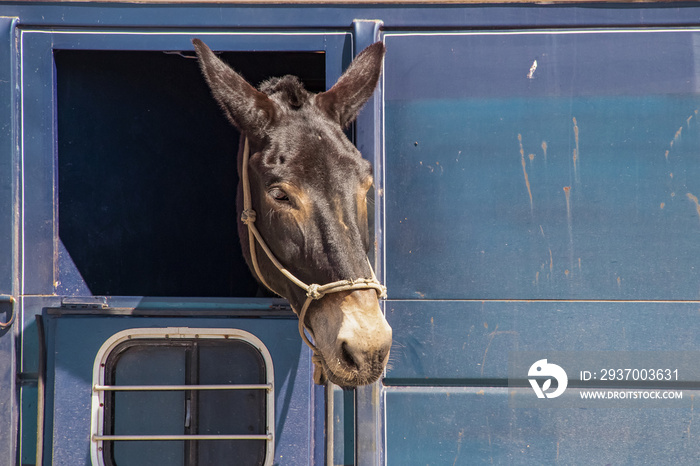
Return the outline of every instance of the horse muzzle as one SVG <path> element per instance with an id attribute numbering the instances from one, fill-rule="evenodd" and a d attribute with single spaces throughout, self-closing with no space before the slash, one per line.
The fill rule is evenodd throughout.
<path id="1" fill-rule="evenodd" d="M 336 293 L 329 295 L 318 301 L 309 314 L 307 322 L 312 332 L 316 345 L 316 370 L 323 369 L 323 376 L 337 385 L 347 388 L 373 383 L 381 376 L 388 361 L 392 340 L 392 330 L 381 311 L 375 289 Z M 314 380 L 318 383 L 323 383 L 321 374 L 315 374 Z"/>

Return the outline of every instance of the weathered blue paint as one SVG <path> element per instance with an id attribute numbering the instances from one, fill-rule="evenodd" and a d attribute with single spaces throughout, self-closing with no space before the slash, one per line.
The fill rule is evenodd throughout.
<path id="1" fill-rule="evenodd" d="M 700 191 L 700 168 L 693 161 L 700 147 L 698 82 L 691 56 L 697 31 L 593 34 L 582 33 L 439 35 L 387 35 L 386 41 L 393 54 L 387 56 L 386 79 L 397 84 L 386 88 L 386 162 L 387 282 L 391 298 L 472 299 L 699 299 L 700 264 L 697 249 L 700 221 L 694 198 Z M 534 59 L 540 64 L 532 79 L 526 78 Z M 426 72 L 413 73 L 420 62 Z M 417 267 L 427 272 L 416 277 Z M 422 202 L 405 202 L 414 197 Z"/>
<path id="2" fill-rule="evenodd" d="M 387 391 L 387 433 L 388 465 L 443 465 L 500 464 L 515 465 L 556 464 L 695 464 L 700 451 L 689 430 L 695 419 L 692 408 L 678 408 L 643 409 L 625 408 L 612 410 L 600 409 L 512 409 L 509 404 L 509 396 L 529 397 L 533 394 L 530 388 L 520 390 L 511 396 L 507 388 L 462 387 L 437 389 L 405 387 Z M 573 397 L 578 396 L 578 391 L 569 389 L 566 394 Z M 689 395 L 699 393 L 688 390 Z"/>
<path id="3" fill-rule="evenodd" d="M 422 33 L 407 31 L 387 32 L 385 123 L 385 238 L 388 318 L 395 331 L 394 362 L 386 377 L 387 464 L 470 464 L 477 462 L 524 464 L 589 461 L 614 464 L 644 461 L 692 463 L 699 453 L 689 438 L 660 440 L 659 428 L 681 433 L 694 418 L 692 402 L 661 412 L 644 433 L 638 426 L 647 420 L 648 412 L 640 409 L 590 411 L 574 420 L 575 411 L 511 409 L 507 399 L 509 352 L 524 351 L 697 351 L 700 221 L 697 198 L 699 174 L 695 156 L 700 149 L 697 112 L 700 106 L 694 48 L 697 30 L 649 31 L 520 31 Z M 668 446 L 663 454 L 653 449 L 662 442 Z M 532 396 L 527 388 L 512 396 Z M 571 388 L 566 396 L 579 395 Z"/>
<path id="4" fill-rule="evenodd" d="M 358 50 L 380 37 L 387 44 L 384 84 L 358 120 L 355 135 L 358 146 L 375 164 L 377 194 L 373 213 L 378 273 L 389 288 L 386 312 L 394 331 L 393 360 L 383 384 L 335 397 L 344 406 L 336 428 L 336 464 L 469 464 L 480 462 L 532 464 L 592 462 L 692 464 L 698 456 L 693 408 L 646 410 L 514 410 L 507 402 L 508 352 L 530 350 L 567 351 L 697 351 L 700 296 L 699 216 L 700 84 L 696 54 L 700 8 L 692 4 L 519 6 L 243 5 L 30 4 L 5 2 L 0 6 L 0 255 L 13 259 L 0 262 L 0 294 L 15 295 L 21 313 L 13 329 L 0 334 L 0 457 L 32 465 L 38 352 L 34 315 L 90 291 L 58 235 L 54 49 L 188 51 L 191 36 L 203 37 L 215 50 L 325 50 L 327 83 L 333 83 Z M 251 320 L 244 315 L 282 304 L 264 299 L 106 298 L 109 317 L 53 315 L 48 319 L 50 395 L 47 399 L 45 464 L 87 464 L 86 410 L 94 351 L 109 335 L 125 327 L 169 325 L 249 328 L 271 345 L 283 376 L 277 380 L 279 413 L 278 464 L 325 464 L 323 389 L 311 387 L 309 353 L 299 345 L 290 316 Z M 118 309 L 133 309 L 141 317 L 118 316 Z M 15 388 L 15 371 L 25 381 L 20 393 Z M 21 449 L 17 424 L 21 393 Z"/>
<path id="5" fill-rule="evenodd" d="M 386 383 L 393 385 L 411 384 L 424 385 L 439 384 L 460 385 L 507 384 L 509 352 L 524 351 L 700 351 L 700 340 L 694 332 L 699 310 L 697 303 L 649 302 L 588 302 L 539 300 L 510 302 L 490 301 L 462 301 L 408 300 L 387 302 L 387 317 L 395 332 L 395 346 L 392 354 L 393 366 L 387 373 Z"/>

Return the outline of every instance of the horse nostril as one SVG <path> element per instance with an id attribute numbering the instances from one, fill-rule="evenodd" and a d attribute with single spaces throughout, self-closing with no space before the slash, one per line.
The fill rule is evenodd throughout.
<path id="1" fill-rule="evenodd" d="M 359 367 L 349 348 L 347 342 L 342 342 L 340 348 L 341 357 L 346 364 L 351 367 L 355 368 Z"/>

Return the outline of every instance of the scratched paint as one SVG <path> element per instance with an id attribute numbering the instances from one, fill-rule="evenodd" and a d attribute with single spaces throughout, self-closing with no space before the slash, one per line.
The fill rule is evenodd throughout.
<path id="1" fill-rule="evenodd" d="M 529 197 L 531 212 L 533 209 L 533 198 L 530 184 L 526 166 L 525 155 L 523 146 L 522 141 L 522 136 L 519 132 L 518 137 L 519 147 L 520 149 L 521 161 L 523 172 L 524 179 Z"/>
<path id="2" fill-rule="evenodd" d="M 541 146 L 545 163 L 546 165 L 547 159 L 547 150 L 548 146 L 546 141 L 542 141 Z"/>
<path id="3" fill-rule="evenodd" d="M 575 146 L 573 150 L 573 160 L 574 178 L 578 183 L 580 180 L 578 177 L 578 173 L 579 153 L 580 155 L 579 148 L 579 129 L 576 117 L 572 117 L 574 137 L 575 141 Z"/>
<path id="4" fill-rule="evenodd" d="M 400 229 L 386 229 L 388 276 L 397 297 L 414 297 L 418 289 L 429 299 L 443 297 L 452 299 L 494 297 L 610 298 L 696 299 L 700 273 L 691 268 L 693 244 L 687 244 L 688 227 L 697 228 L 698 217 L 686 192 L 700 197 L 700 166 L 696 164 L 700 146 L 700 126 L 692 110 L 700 106 L 700 98 L 690 102 L 654 97 L 639 102 L 630 98 L 605 97 L 560 102 L 522 99 L 514 103 L 505 100 L 396 103 L 387 105 L 386 208 L 388 223 Z M 391 145 L 391 140 L 413 141 L 419 137 L 425 152 L 415 159 Z M 576 140 L 574 117 L 578 128 L 577 181 L 572 161 Z M 425 178 L 431 164 L 441 181 Z M 681 125 L 684 129 L 673 147 L 669 145 Z M 625 286 L 618 290 L 616 276 L 623 278 Z M 410 225 L 398 223 L 405 217 L 415 219 Z M 655 272 L 649 269 L 649 263 L 659 264 Z M 570 188 L 567 210 L 565 186 Z M 411 274 L 418 267 L 427 274 Z M 457 171 L 455 158 L 461 149 Z M 653 243 L 661 246 L 650 249 L 645 246 Z M 686 122 L 692 112 L 689 130 Z M 667 241 L 658 241 L 661 233 Z"/>
<path id="5" fill-rule="evenodd" d="M 571 202 L 570 197 L 571 187 L 566 185 L 563 189 L 565 196 L 566 201 L 567 219 L 567 226 L 569 238 L 569 249 L 570 269 L 573 269 L 574 257 L 574 251 L 573 226 L 571 210 Z M 570 271 L 566 269 L 565 274 L 568 279 Z"/>
<path id="6" fill-rule="evenodd" d="M 536 70 L 538 65 L 537 60 L 534 60 L 527 74 L 527 78 L 529 79 L 533 79 L 534 78 L 534 74 Z"/>

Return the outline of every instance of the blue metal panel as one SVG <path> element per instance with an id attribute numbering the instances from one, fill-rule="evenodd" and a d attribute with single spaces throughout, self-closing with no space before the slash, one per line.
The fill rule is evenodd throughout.
<path id="1" fill-rule="evenodd" d="M 700 195 L 700 166 L 693 161 L 700 148 L 700 94 L 693 47 L 700 37 L 695 31 L 594 33 L 571 31 L 565 33 L 409 34 L 387 35 L 386 92 L 386 224 L 387 284 L 391 298 L 490 299 L 698 299 L 700 276 L 700 220 L 696 196 Z"/>
<path id="2" fill-rule="evenodd" d="M 17 52 L 15 44 L 15 29 L 18 18 L 0 17 L 0 258 L 0 294 L 5 295 L 0 310 L 0 320 L 7 322 L 14 318 L 14 324 L 8 328 L 0 330 L 0 458 L 15 459 L 17 450 L 17 432 L 16 428 L 19 410 L 15 381 L 16 368 L 15 339 L 17 333 L 17 315 L 20 311 L 18 303 L 13 303 L 9 296 L 16 296 L 18 284 L 17 276 L 17 234 L 15 166 L 16 160 L 17 126 L 16 122 L 17 108 L 16 90 L 17 80 Z"/>
<path id="3" fill-rule="evenodd" d="M 54 167 L 55 155 L 53 74 L 54 70 L 49 35 L 27 37 L 21 34 L 22 73 L 21 89 L 22 95 L 22 134 L 20 143 L 21 151 L 23 231 L 22 229 L 23 279 L 22 293 L 30 295 L 44 295 L 53 293 L 55 274 L 54 254 L 55 228 L 54 184 L 55 174 Z"/>
<path id="4" fill-rule="evenodd" d="M 697 314 L 700 219 L 697 208 L 700 172 L 694 156 L 700 149 L 696 111 L 700 106 L 695 54 L 697 30 L 673 31 L 534 31 L 475 33 L 387 33 L 385 106 L 385 235 L 388 318 L 394 330 L 393 361 L 386 375 L 386 464 L 509 464 L 678 462 L 692 464 L 698 453 L 694 444 L 676 434 L 694 422 L 691 391 L 685 393 L 687 403 L 674 409 L 563 410 L 510 408 L 509 397 L 532 396 L 530 389 L 507 391 L 506 386 L 510 351 L 698 351 Z M 672 77 L 657 64 L 661 59 Z"/>
<path id="5" fill-rule="evenodd" d="M 697 420 L 689 400 L 700 392 L 687 390 L 689 404 L 679 408 L 642 409 L 626 408 L 612 410 L 598 409 L 522 409 L 510 407 L 508 396 L 533 396 L 529 387 L 511 395 L 506 388 L 466 388 L 438 389 L 398 388 L 387 390 L 387 465 L 446 465 L 499 464 L 518 465 L 577 464 L 696 464 L 700 449 L 690 430 Z M 579 396 L 577 391 L 567 390 L 573 396 Z"/>
<path id="6" fill-rule="evenodd" d="M 684 25 L 699 18 L 698 8 L 688 3 L 667 4 L 646 8 L 625 4 L 533 5 L 442 5 L 436 6 L 409 4 L 403 5 L 311 5 L 224 5 L 219 3 L 191 5 L 159 5 L 98 3 L 74 5 L 43 3 L 38 5 L 4 2 L 0 4 L 4 15 L 22 16 L 22 24 L 29 26 L 69 27 L 131 27 L 158 28 L 162 27 L 219 28 L 254 27 L 267 28 L 271 26 L 292 28 L 321 27 L 338 27 L 349 28 L 355 18 L 381 18 L 388 27 L 404 28 L 411 27 L 431 28 L 438 27 L 488 28 L 518 26 L 542 27 L 606 26 L 611 27 L 647 25 Z"/>
<path id="7" fill-rule="evenodd" d="M 37 444 L 40 440 L 38 436 L 38 410 L 42 408 L 39 404 L 38 395 L 38 375 L 40 368 L 39 360 L 40 355 L 37 325 L 35 315 L 42 315 L 42 308 L 60 306 L 60 298 L 52 296 L 24 296 L 21 301 L 21 314 L 23 318 L 21 322 L 21 347 L 18 353 L 20 375 L 24 382 L 20 394 L 21 399 L 19 432 L 20 442 L 20 464 L 34 464 L 37 457 Z M 49 435 L 43 451 L 50 452 L 50 442 L 51 436 Z M 48 399 L 46 403 L 47 408 L 50 413 L 52 400 Z M 50 416 L 47 423 L 50 427 Z M 48 452 L 44 457 L 51 456 Z"/>
<path id="8" fill-rule="evenodd" d="M 391 367 L 387 372 L 386 382 L 390 384 L 504 384 L 508 376 L 509 352 L 524 351 L 560 352 L 569 351 L 700 351 L 700 338 L 696 331 L 698 323 L 698 303 L 646 302 L 573 302 L 539 301 L 506 302 L 498 301 L 427 301 L 391 301 L 387 303 L 387 318 L 394 331 L 394 342 Z"/>
<path id="9" fill-rule="evenodd" d="M 12 294 L 16 292 L 16 274 L 17 264 L 16 253 L 17 229 L 15 202 L 17 186 L 15 180 L 16 173 L 18 132 L 17 117 L 18 103 L 16 90 L 18 73 L 15 37 L 16 18 L 0 17 L 0 94 L 0 150 L 0 256 L 5 258 L 0 264 L 0 294 Z"/>

